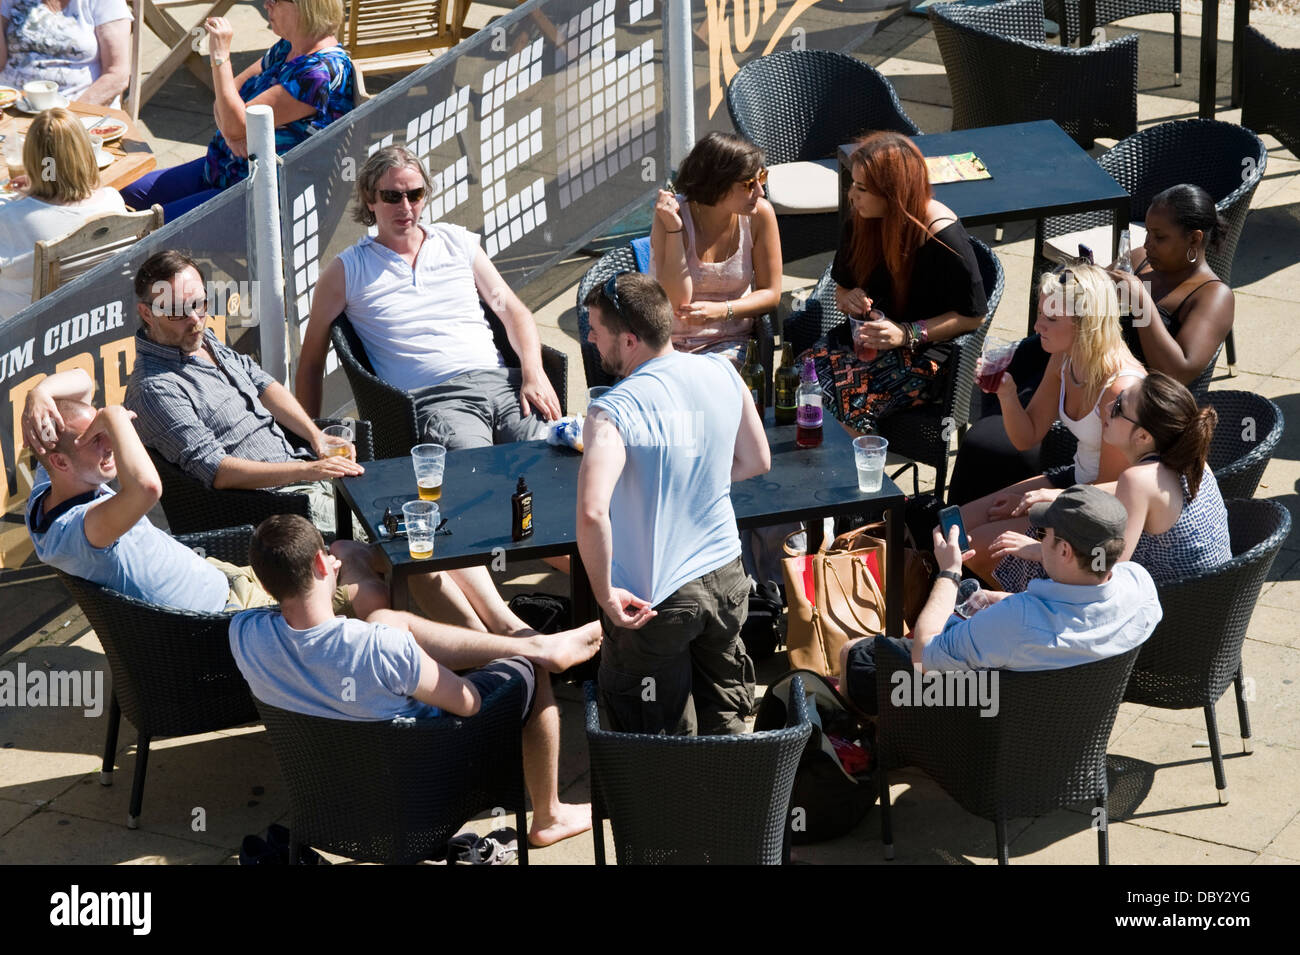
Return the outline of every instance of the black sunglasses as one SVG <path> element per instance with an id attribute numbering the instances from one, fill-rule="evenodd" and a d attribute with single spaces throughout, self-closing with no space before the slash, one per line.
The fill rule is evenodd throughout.
<path id="1" fill-rule="evenodd" d="M 425 189 L 422 187 L 406 191 L 398 190 L 377 190 L 377 196 L 382 203 L 395 205 L 399 204 L 404 196 L 412 206 L 422 201 L 425 195 Z"/>
<path id="2" fill-rule="evenodd" d="M 157 315 L 163 315 L 172 321 L 184 321 L 191 317 L 206 317 L 208 313 L 208 298 L 203 298 L 173 306 L 171 309 L 162 308 L 161 304 L 155 304 L 153 312 Z"/>
<path id="3" fill-rule="evenodd" d="M 1110 415 L 1112 418 L 1119 417 L 1130 422 L 1136 426 L 1141 427 L 1141 423 L 1134 418 L 1130 417 L 1123 412 L 1122 406 L 1123 392 L 1116 396 L 1116 397 L 1110 408 Z"/>
<path id="4" fill-rule="evenodd" d="M 617 272 L 610 276 L 606 281 L 603 288 L 606 298 L 609 299 L 617 313 L 622 317 L 622 306 L 617 292 L 616 285 L 617 279 L 624 274 L 630 274 L 631 270 L 624 269 Z"/>

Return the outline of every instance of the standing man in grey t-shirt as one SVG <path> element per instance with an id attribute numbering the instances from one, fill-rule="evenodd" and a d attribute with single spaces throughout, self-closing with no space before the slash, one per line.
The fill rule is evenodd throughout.
<path id="1" fill-rule="evenodd" d="M 747 614 L 749 583 L 741 565 L 739 538 L 730 499 L 730 483 L 767 472 L 771 457 L 759 413 L 730 362 L 720 356 L 679 354 L 671 345 L 673 311 L 665 292 L 651 277 L 622 272 L 594 290 L 585 302 L 591 317 L 591 338 L 606 369 L 623 380 L 591 406 L 584 430 L 585 451 L 578 482 L 577 544 L 602 616 L 605 640 L 598 682 L 612 727 L 620 731 L 685 734 L 740 733 L 754 703 L 753 667 L 738 636 Z"/>

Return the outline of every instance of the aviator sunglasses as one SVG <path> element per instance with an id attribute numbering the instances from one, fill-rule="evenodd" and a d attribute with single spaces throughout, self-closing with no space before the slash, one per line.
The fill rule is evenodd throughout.
<path id="1" fill-rule="evenodd" d="M 386 204 L 399 204 L 404 196 L 412 206 L 423 200 L 426 190 L 421 187 L 407 191 L 397 190 L 389 190 L 385 189 L 377 190 L 377 195 L 380 201 Z"/>

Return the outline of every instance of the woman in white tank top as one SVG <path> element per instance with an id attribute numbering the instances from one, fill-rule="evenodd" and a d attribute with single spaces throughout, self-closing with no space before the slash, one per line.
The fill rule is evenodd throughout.
<path id="1" fill-rule="evenodd" d="M 1028 532 L 1027 511 L 1032 504 L 1054 499 L 1059 491 L 1076 483 L 1103 483 L 1115 480 L 1128 463 L 1120 450 L 1102 443 L 1102 410 L 1135 379 L 1146 373 L 1122 341 L 1115 284 L 1101 267 L 1082 263 L 1045 274 L 1040 285 L 1038 317 L 1034 328 L 1050 358 L 1044 377 L 1027 408 L 1020 405 L 1015 382 L 1005 374 L 997 392 L 1008 437 L 1017 448 L 1028 449 L 1041 441 L 1058 418 L 1079 440 L 1073 463 L 963 505 L 962 518 L 976 554 L 966 565 L 990 583 L 995 562 L 990 555 L 991 544 L 1005 531 Z"/>
<path id="2" fill-rule="evenodd" d="M 677 183 L 681 194 L 660 190 L 651 232 L 651 273 L 665 289 L 675 309 L 672 337 L 675 350 L 724 353 L 739 364 L 755 318 L 778 308 L 783 268 L 775 212 L 762 193 L 766 175 L 761 150 L 739 137 L 714 131 L 699 141 L 679 167 Z"/>

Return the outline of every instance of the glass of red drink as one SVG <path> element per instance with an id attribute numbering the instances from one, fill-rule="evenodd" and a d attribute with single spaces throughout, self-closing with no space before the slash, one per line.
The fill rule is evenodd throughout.
<path id="1" fill-rule="evenodd" d="M 878 356 L 878 349 L 867 345 L 862 342 L 863 329 L 869 320 L 867 317 L 858 317 L 850 316 L 849 320 L 851 340 L 855 355 L 858 360 L 865 362 L 873 361 Z"/>
<path id="2" fill-rule="evenodd" d="M 1002 381 L 1004 374 L 1014 355 L 1018 343 L 991 338 L 987 338 L 982 352 L 976 363 L 976 381 L 981 391 L 991 394 L 996 393 Z"/>

